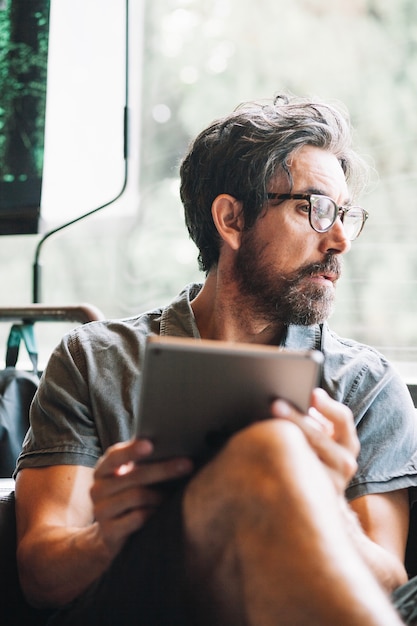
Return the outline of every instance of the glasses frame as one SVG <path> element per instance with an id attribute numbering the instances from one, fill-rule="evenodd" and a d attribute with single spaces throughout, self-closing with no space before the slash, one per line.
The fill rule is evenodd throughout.
<path id="1" fill-rule="evenodd" d="M 319 233 L 324 233 L 329 231 L 336 221 L 337 217 L 339 217 L 343 225 L 345 215 L 353 209 L 360 210 L 362 214 L 362 224 L 359 231 L 351 241 L 355 240 L 360 235 L 369 216 L 369 214 L 366 210 L 359 206 L 354 205 L 350 206 L 340 206 L 331 198 L 322 194 L 288 193 L 283 194 L 275 193 L 267 193 L 268 200 L 289 200 L 293 199 L 300 200 L 307 200 L 309 207 L 309 222 L 312 229 Z M 312 209 L 312 198 L 324 198 L 331 202 L 335 206 L 334 216 L 329 226 L 323 229 L 319 229 L 314 226 L 311 219 Z"/>

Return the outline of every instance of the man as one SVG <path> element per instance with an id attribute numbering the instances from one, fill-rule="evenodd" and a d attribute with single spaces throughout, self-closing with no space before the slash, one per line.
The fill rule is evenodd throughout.
<path id="1" fill-rule="evenodd" d="M 239 625 L 274 626 L 285 624 L 382 626 L 403 624 L 388 595 L 408 580 L 403 564 L 410 507 L 417 481 L 417 429 L 408 390 L 384 358 L 372 349 L 334 335 L 325 321 L 332 309 L 341 258 L 362 229 L 368 214 L 352 204 L 350 193 L 360 178 L 361 162 L 351 148 L 349 124 L 339 111 L 316 101 L 279 97 L 273 103 L 249 104 L 213 124 L 196 138 L 181 166 L 181 193 L 188 229 L 199 250 L 199 263 L 206 276 L 205 284 L 188 286 L 170 306 L 128 320 L 93 323 L 72 331 L 52 355 L 33 405 L 32 425 L 17 466 L 18 556 L 21 580 L 28 598 L 39 606 L 59 607 L 50 624 Z M 304 416 L 280 399 L 271 405 L 271 419 L 253 424 L 231 437 L 218 454 L 197 472 L 188 458 L 146 464 L 153 443 L 133 439 L 145 338 L 152 333 L 323 350 L 325 359 L 320 389 L 314 390 L 310 415 Z"/>

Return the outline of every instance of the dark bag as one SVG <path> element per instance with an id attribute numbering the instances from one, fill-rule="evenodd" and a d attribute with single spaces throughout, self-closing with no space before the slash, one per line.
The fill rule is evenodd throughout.
<path id="1" fill-rule="evenodd" d="M 0 478 L 6 478 L 11 477 L 15 467 L 16 460 L 20 452 L 23 440 L 29 425 L 29 408 L 38 385 L 39 381 L 37 370 L 37 353 L 34 335 L 33 323 L 25 324 L 13 324 L 8 338 L 6 356 L 6 368 L 0 371 Z M 33 371 L 20 370 L 16 368 L 20 345 L 23 341 L 32 363 Z"/>

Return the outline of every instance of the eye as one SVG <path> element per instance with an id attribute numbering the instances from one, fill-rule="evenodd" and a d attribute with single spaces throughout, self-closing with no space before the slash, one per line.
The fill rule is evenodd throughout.
<path id="1" fill-rule="evenodd" d="M 303 213 L 308 214 L 310 209 L 309 203 L 306 201 L 303 202 L 298 204 L 297 205 L 297 210 Z"/>

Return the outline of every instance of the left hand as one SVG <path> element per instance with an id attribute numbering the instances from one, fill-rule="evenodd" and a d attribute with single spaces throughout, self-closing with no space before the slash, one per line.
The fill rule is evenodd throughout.
<path id="1" fill-rule="evenodd" d="M 271 406 L 272 417 L 280 419 L 286 419 L 296 424 L 301 429 L 310 445 L 327 469 L 338 493 L 343 494 L 347 486 L 357 469 L 357 458 L 360 448 L 352 413 L 348 407 L 332 399 L 324 390 L 318 388 L 313 391 L 311 407 L 308 415 L 304 415 L 286 402 L 280 399 L 273 402 Z"/>
<path id="2" fill-rule="evenodd" d="M 149 440 L 135 438 L 129 441 L 115 444 L 109 447 L 97 463 L 93 476 L 94 480 L 90 490 L 94 517 L 101 542 L 107 549 L 112 558 L 119 552 L 130 534 L 142 527 L 150 516 L 156 511 L 164 497 L 161 491 L 156 487 L 160 482 L 188 476 L 193 468 L 191 461 L 185 458 L 177 458 L 156 462 L 144 462 L 152 451 L 153 447 Z"/>

